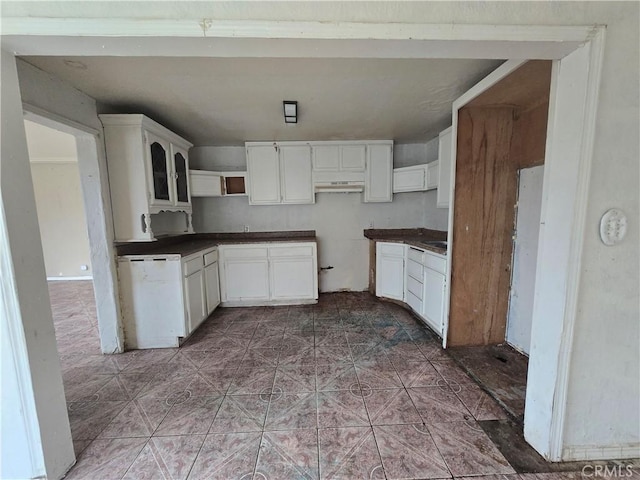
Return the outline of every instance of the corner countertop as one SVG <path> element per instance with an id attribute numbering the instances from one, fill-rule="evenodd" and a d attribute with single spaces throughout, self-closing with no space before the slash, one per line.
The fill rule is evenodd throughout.
<path id="1" fill-rule="evenodd" d="M 247 232 L 243 233 L 212 233 L 190 234 L 161 238 L 154 242 L 138 242 L 124 243 L 116 245 L 117 256 L 150 255 L 174 255 L 187 256 L 198 251 L 224 244 L 255 243 L 315 242 L 317 242 L 316 233 L 313 229 L 306 231 Z"/>
<path id="2" fill-rule="evenodd" d="M 447 232 L 422 228 L 406 228 L 404 229 L 364 229 L 364 236 L 373 241 L 381 241 L 395 243 L 401 243 L 442 254 L 446 254 L 447 250 L 444 248 L 426 243 L 432 241 L 447 241 Z"/>

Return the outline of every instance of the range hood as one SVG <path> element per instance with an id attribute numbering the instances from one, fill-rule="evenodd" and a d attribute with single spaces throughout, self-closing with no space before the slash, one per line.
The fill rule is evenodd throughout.
<path id="1" fill-rule="evenodd" d="M 364 181 L 335 181 L 331 182 L 314 183 L 314 192 L 319 193 L 325 192 L 338 193 L 363 192 L 364 188 Z"/>
<path id="2" fill-rule="evenodd" d="M 317 193 L 325 192 L 340 193 L 363 192 L 364 188 L 364 172 L 344 171 L 330 171 L 323 172 L 313 171 L 313 181 L 314 191 Z"/>

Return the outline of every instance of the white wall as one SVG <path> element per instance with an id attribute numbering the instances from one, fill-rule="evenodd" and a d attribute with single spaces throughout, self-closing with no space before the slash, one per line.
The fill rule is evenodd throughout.
<path id="1" fill-rule="evenodd" d="M 316 204 L 310 205 L 249 206 L 247 197 L 193 198 L 194 224 L 195 232 L 241 232 L 244 225 L 248 225 L 252 231 L 299 230 L 317 230 L 319 267 L 335 267 L 321 272 L 319 286 L 321 292 L 345 290 L 362 291 L 368 289 L 369 242 L 363 235 L 363 230 L 369 228 L 408 228 L 423 227 L 440 230 L 447 230 L 447 209 L 436 209 L 436 191 L 395 194 L 392 203 L 363 203 L 361 193 L 326 193 L 316 194 Z M 210 170 L 244 170 L 246 166 L 244 147 L 193 147 L 190 152 L 190 168 Z M 395 146 L 394 162 L 405 166 L 432 160 L 422 156 L 429 152 L 424 143 Z"/>
<path id="2" fill-rule="evenodd" d="M 116 270 L 113 243 L 113 228 L 106 161 L 102 133 L 102 125 L 97 115 L 95 100 L 72 87 L 63 81 L 18 59 L 17 64 L 20 90 L 27 114 L 37 118 L 39 124 L 49 122 L 59 129 L 66 127 L 68 132 L 76 136 L 77 155 L 82 187 L 83 203 L 87 210 L 86 220 L 89 237 L 91 264 L 102 350 L 105 353 L 123 352 L 122 332 L 118 299 Z"/>
<path id="3" fill-rule="evenodd" d="M 75 144 L 75 139 L 72 135 L 57 131 L 50 128 L 25 121 L 32 177 L 45 263 L 47 277 L 91 277 L 91 270 L 81 270 L 81 264 L 90 267 L 90 255 L 87 228 Z"/>
<path id="4" fill-rule="evenodd" d="M 58 356 L 41 246 L 24 129 L 22 107 L 14 56 L 1 50 L 1 123 L 2 135 L 0 173 L 0 196 L 3 213 L 0 217 L 0 246 L 2 286 L 0 309 L 2 320 L 2 444 L 2 477 L 8 479 L 46 477 L 53 479 L 60 478 L 75 460 Z"/>

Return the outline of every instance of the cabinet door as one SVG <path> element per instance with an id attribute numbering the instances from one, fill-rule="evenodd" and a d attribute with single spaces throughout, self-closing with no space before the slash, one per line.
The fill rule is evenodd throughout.
<path id="1" fill-rule="evenodd" d="M 223 176 L 218 173 L 214 172 L 194 170 L 189 170 L 189 180 L 190 192 L 192 197 L 218 197 L 223 195 L 223 188 L 224 180 Z"/>
<path id="2" fill-rule="evenodd" d="M 367 145 L 367 157 L 365 177 L 364 202 L 392 202 L 392 168 L 393 164 L 392 149 L 392 145 L 384 144 L 380 145 L 375 144 L 371 145 Z"/>
<path id="3" fill-rule="evenodd" d="M 174 188 L 174 203 L 179 206 L 183 206 L 190 205 L 191 203 L 189 184 L 189 173 L 187 152 L 173 145 L 172 144 L 172 149 L 174 172 L 174 180 L 172 184 Z"/>
<path id="4" fill-rule="evenodd" d="M 420 191 L 425 190 L 426 185 L 425 172 L 424 166 L 418 166 L 414 167 L 410 167 L 406 168 L 394 169 L 393 174 L 393 193 Z"/>
<path id="5" fill-rule="evenodd" d="M 366 155 L 366 145 L 344 145 L 340 147 L 340 169 L 344 171 L 365 171 Z"/>
<path id="6" fill-rule="evenodd" d="M 307 204 L 314 203 L 314 197 L 312 179 L 311 147 L 304 145 L 302 146 L 283 146 L 279 147 L 280 157 L 281 183 L 282 203 L 289 204 Z"/>
<path id="7" fill-rule="evenodd" d="M 336 145 L 315 145 L 312 147 L 313 159 L 312 158 L 313 166 L 313 170 L 318 171 L 339 171 L 340 167 L 340 146 Z"/>
<path id="8" fill-rule="evenodd" d="M 266 146 L 247 146 L 247 163 L 249 186 L 249 203 L 253 205 L 268 204 L 277 204 L 281 203 L 280 187 L 280 178 L 279 159 L 278 152 L 275 146 L 270 145 Z"/>
<path id="9" fill-rule="evenodd" d="M 173 205 L 171 182 L 172 180 L 172 174 L 170 166 L 170 148 L 168 142 L 149 132 L 145 132 L 149 170 L 149 196 L 151 205 Z"/>
<path id="10" fill-rule="evenodd" d="M 199 270 L 184 278 L 184 285 L 188 327 L 187 329 L 189 333 L 197 328 L 207 315 L 206 310 L 206 304 L 204 296 L 204 275 L 203 270 Z"/>
<path id="11" fill-rule="evenodd" d="M 435 161 L 426 165 L 426 189 L 431 190 L 437 188 L 438 184 L 439 166 L 439 161 Z"/>
<path id="12" fill-rule="evenodd" d="M 441 133 L 439 137 L 439 164 L 437 190 L 437 207 L 442 208 L 448 208 L 453 188 L 451 179 L 452 145 L 453 139 L 451 127 Z"/>
<path id="13" fill-rule="evenodd" d="M 279 257 L 271 259 L 270 271 L 271 283 L 271 299 L 276 300 L 299 299 L 312 299 L 317 297 L 314 278 L 317 274 L 312 257 Z"/>
<path id="14" fill-rule="evenodd" d="M 443 327 L 444 297 L 445 295 L 445 277 L 444 275 L 429 268 L 424 268 L 424 289 L 423 310 L 422 314 L 429 325 L 442 335 Z"/>
<path id="15" fill-rule="evenodd" d="M 208 265 L 204 268 L 204 278 L 206 298 L 206 310 L 207 316 L 211 314 L 220 303 L 220 291 L 219 280 L 218 263 L 214 261 L 212 264 Z"/>
<path id="16" fill-rule="evenodd" d="M 399 300 L 404 300 L 404 282 L 405 278 L 404 271 L 404 257 L 381 255 L 377 258 L 376 273 L 376 296 L 383 297 Z"/>
<path id="17" fill-rule="evenodd" d="M 224 260 L 224 269 L 225 301 L 264 301 L 269 300 L 269 271 L 267 258 L 261 259 L 250 258 L 246 259 L 235 258 Z"/>

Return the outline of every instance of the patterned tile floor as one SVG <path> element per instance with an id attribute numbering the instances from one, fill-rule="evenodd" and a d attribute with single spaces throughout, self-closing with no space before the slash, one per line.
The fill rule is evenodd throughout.
<path id="1" fill-rule="evenodd" d="M 436 338 L 401 307 L 379 301 L 367 294 L 342 293 L 322 295 L 317 305 L 305 307 L 218 309 L 180 349 L 144 350 L 106 356 L 100 355 L 91 282 L 51 282 L 50 290 L 71 428 L 78 461 L 66 479 L 239 479 L 416 479 L 473 477 L 500 480 L 579 478 L 577 473 L 518 475 L 476 422 L 507 416 L 442 350 Z"/>

